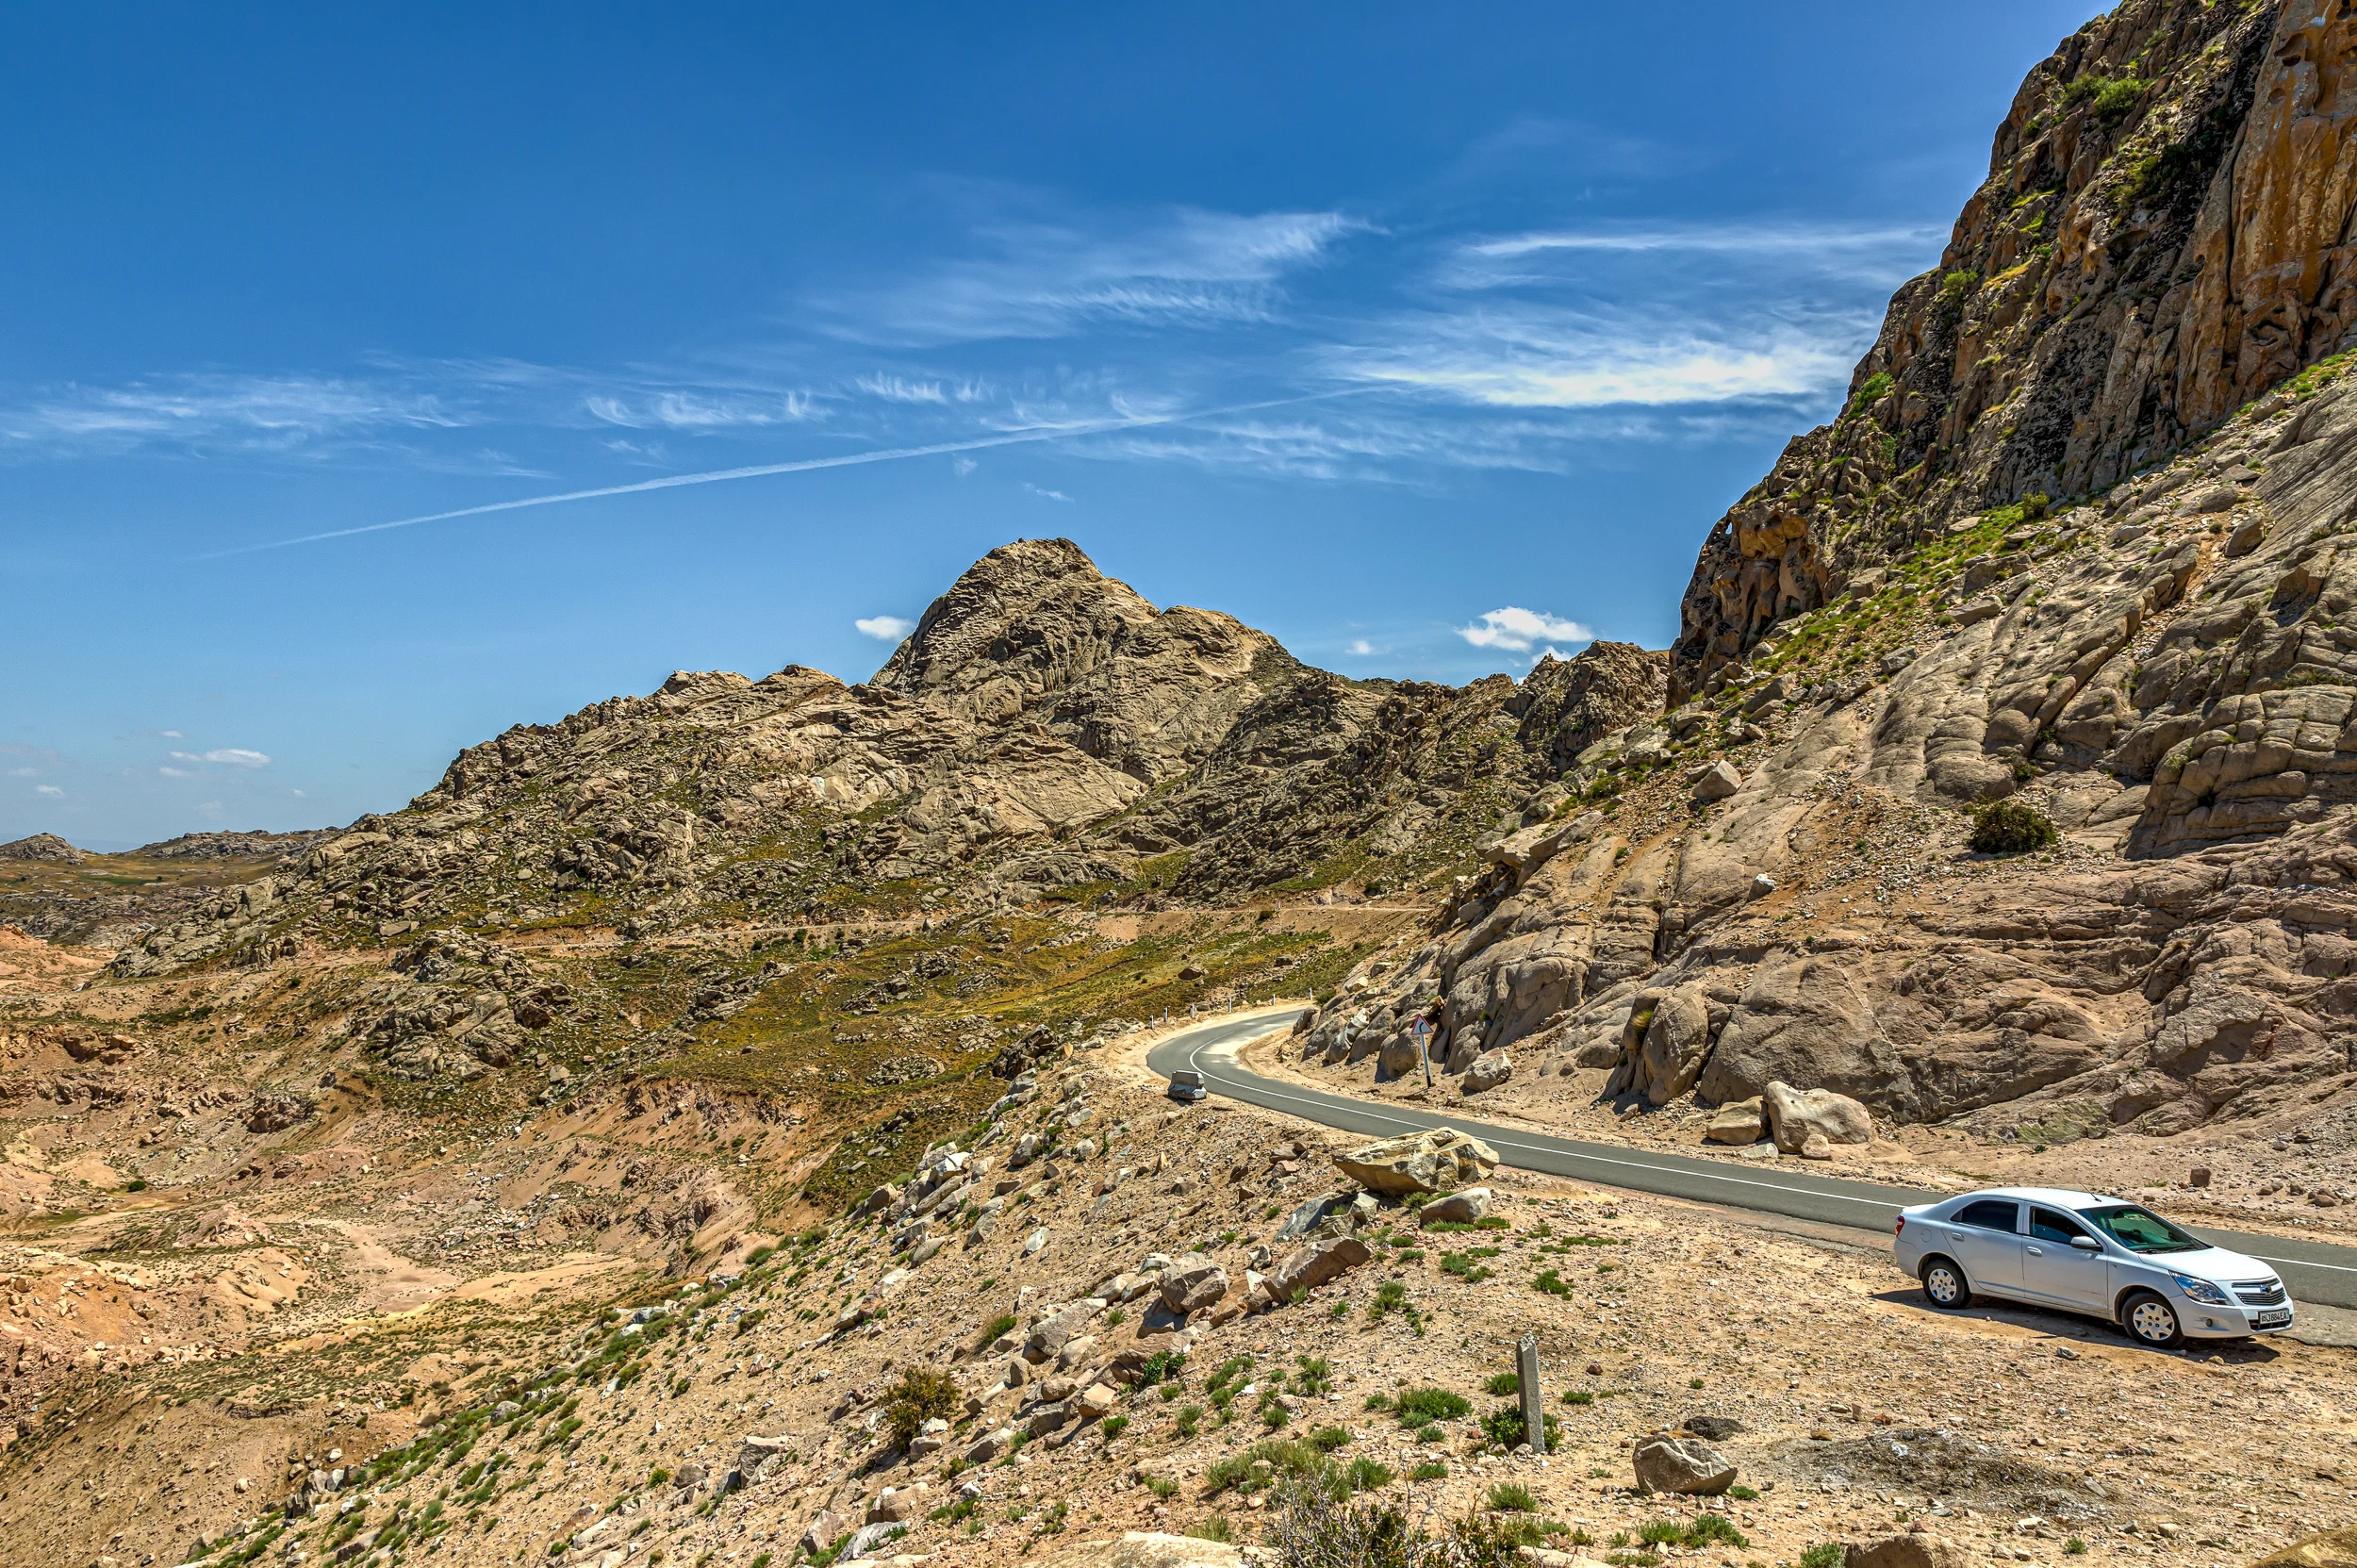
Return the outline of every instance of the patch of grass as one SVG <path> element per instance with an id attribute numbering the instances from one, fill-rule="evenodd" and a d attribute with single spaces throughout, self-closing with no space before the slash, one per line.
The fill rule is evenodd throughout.
<path id="1" fill-rule="evenodd" d="M 1561 1396 L 1562 1402 L 1574 1406 L 1592 1406 L 1595 1401 L 1595 1395 L 1591 1391 L 1582 1390 L 1566 1391 Z"/>
<path id="2" fill-rule="evenodd" d="M 1421 1426 L 1436 1421 L 1455 1419 L 1470 1412 L 1472 1406 L 1468 1399 L 1450 1391 L 1428 1387 L 1404 1388 L 1394 1399 L 1394 1408 L 1403 1425 Z"/>
<path id="3" fill-rule="evenodd" d="M 1438 1461 L 1426 1461 L 1418 1463 L 1409 1472 L 1409 1478 L 1412 1481 L 1419 1481 L 1443 1479 L 1449 1476 L 1449 1470 L 1446 1464 Z"/>
<path id="4" fill-rule="evenodd" d="M 1348 1444 L 1352 1440 L 1351 1434 L 1344 1428 L 1338 1426 L 1327 1426 L 1313 1430 L 1303 1440 L 1322 1452 L 1330 1453 Z"/>
<path id="5" fill-rule="evenodd" d="M 1520 1394 L 1520 1379 L 1517 1372 L 1503 1372 L 1491 1377 L 1485 1384 L 1485 1391 L 1492 1396 L 1508 1397 Z"/>
<path id="6" fill-rule="evenodd" d="M 1539 1510 L 1539 1503 L 1526 1486 L 1517 1482 L 1502 1482 L 1492 1486 L 1487 1494 L 1487 1506 L 1493 1510 L 1507 1512 L 1535 1512 Z"/>
<path id="7" fill-rule="evenodd" d="M 1747 1549 L 1751 1543 L 1731 1520 L 1722 1514 L 1699 1513 L 1684 1527 L 1679 1539 L 1680 1543 L 1690 1549 L 1715 1545 L 1723 1545 L 1737 1549 Z"/>
<path id="8" fill-rule="evenodd" d="M 1852 398 L 1842 418 L 1847 419 L 1861 417 L 1895 385 L 1894 379 L 1887 371 L 1878 371 L 1861 384 Z"/>
<path id="9" fill-rule="evenodd" d="M 1561 1278 L 1558 1269 L 1551 1267 L 1539 1273 L 1531 1282 L 1534 1289 L 1559 1298 L 1570 1298 L 1574 1293 L 1573 1287 Z"/>
<path id="10" fill-rule="evenodd" d="M 1525 1441 L 1527 1428 L 1519 1403 L 1498 1407 L 1480 1420 L 1483 1432 L 1496 1446 L 1509 1451 Z M 1554 1414 L 1541 1412 L 1542 1435 L 1546 1451 L 1552 1452 L 1560 1445 L 1561 1439 L 1559 1424 Z"/>
<path id="11" fill-rule="evenodd" d="M 1221 1543 L 1233 1543 L 1234 1534 L 1228 1519 L 1224 1514 L 1215 1514 L 1191 1525 L 1183 1533 L 1191 1537 Z"/>
<path id="12" fill-rule="evenodd" d="M 1841 1568 L 1846 1559 L 1846 1548 L 1839 1543 L 1821 1543 L 1806 1548 L 1801 1555 L 1799 1568 Z"/>

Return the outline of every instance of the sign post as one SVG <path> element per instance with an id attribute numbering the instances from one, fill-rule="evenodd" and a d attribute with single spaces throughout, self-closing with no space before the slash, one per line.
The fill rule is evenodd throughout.
<path id="1" fill-rule="evenodd" d="M 1543 1397 L 1541 1386 L 1538 1351 L 1535 1334 L 1526 1333 L 1518 1344 L 1516 1353 L 1518 1382 L 1526 1441 L 1535 1454 L 1543 1455 L 1546 1451 L 1543 1424 Z"/>

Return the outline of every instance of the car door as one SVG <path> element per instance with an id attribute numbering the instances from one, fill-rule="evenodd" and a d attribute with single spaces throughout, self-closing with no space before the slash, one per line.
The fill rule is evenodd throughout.
<path id="1" fill-rule="evenodd" d="M 2021 1205 L 2018 1200 L 1983 1198 L 1968 1204 L 1940 1224 L 1946 1248 L 1960 1265 L 1973 1289 L 2019 1296 L 2023 1289 L 2023 1242 L 2019 1230 Z"/>
<path id="2" fill-rule="evenodd" d="M 2102 1250 L 2088 1251 L 2071 1245 L 2078 1238 L 2096 1239 L 2083 1224 L 2057 1210 L 2034 1204 L 2030 1208 L 2028 1233 L 2023 1244 L 2023 1286 L 2025 1293 L 2040 1299 L 2081 1310 L 2104 1311 L 2108 1307 L 2110 1265 Z"/>

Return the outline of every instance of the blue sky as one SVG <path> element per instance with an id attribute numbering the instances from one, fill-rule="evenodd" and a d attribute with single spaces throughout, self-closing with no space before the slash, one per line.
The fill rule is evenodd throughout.
<path id="1" fill-rule="evenodd" d="M 798 661 L 860 680 L 964 564 L 1010 537 L 1067 535 L 1151 600 L 1223 608 L 1343 672 L 1462 681 L 1599 635 L 1665 645 L 1699 539 L 1792 434 L 1828 416 L 1894 285 L 1933 263 L 2023 72 L 2097 8 L 2046 0 L 1761 8 L 1711 2 L 1670 9 L 1578 4 L 1068 6 L 15 6 L 0 16 L 0 838 L 43 829 L 108 848 L 198 829 L 338 823 L 429 786 L 457 747 L 693 668 L 763 672 Z"/>

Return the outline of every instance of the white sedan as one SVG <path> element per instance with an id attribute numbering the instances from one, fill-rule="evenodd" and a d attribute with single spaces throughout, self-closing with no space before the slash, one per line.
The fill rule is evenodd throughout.
<path id="1" fill-rule="evenodd" d="M 2134 1339 L 2158 1347 L 2176 1347 L 2189 1338 L 2234 1338 L 2289 1329 L 2294 1312 L 2280 1276 L 2254 1259 L 2212 1246 L 2147 1209 L 2115 1198 L 2079 1192 L 2028 1188 L 1981 1191 L 1902 1211 L 1897 1223 L 1897 1256 L 1937 1307 L 1955 1311 L 1984 1296 L 2098 1315 L 2120 1324 Z"/>

